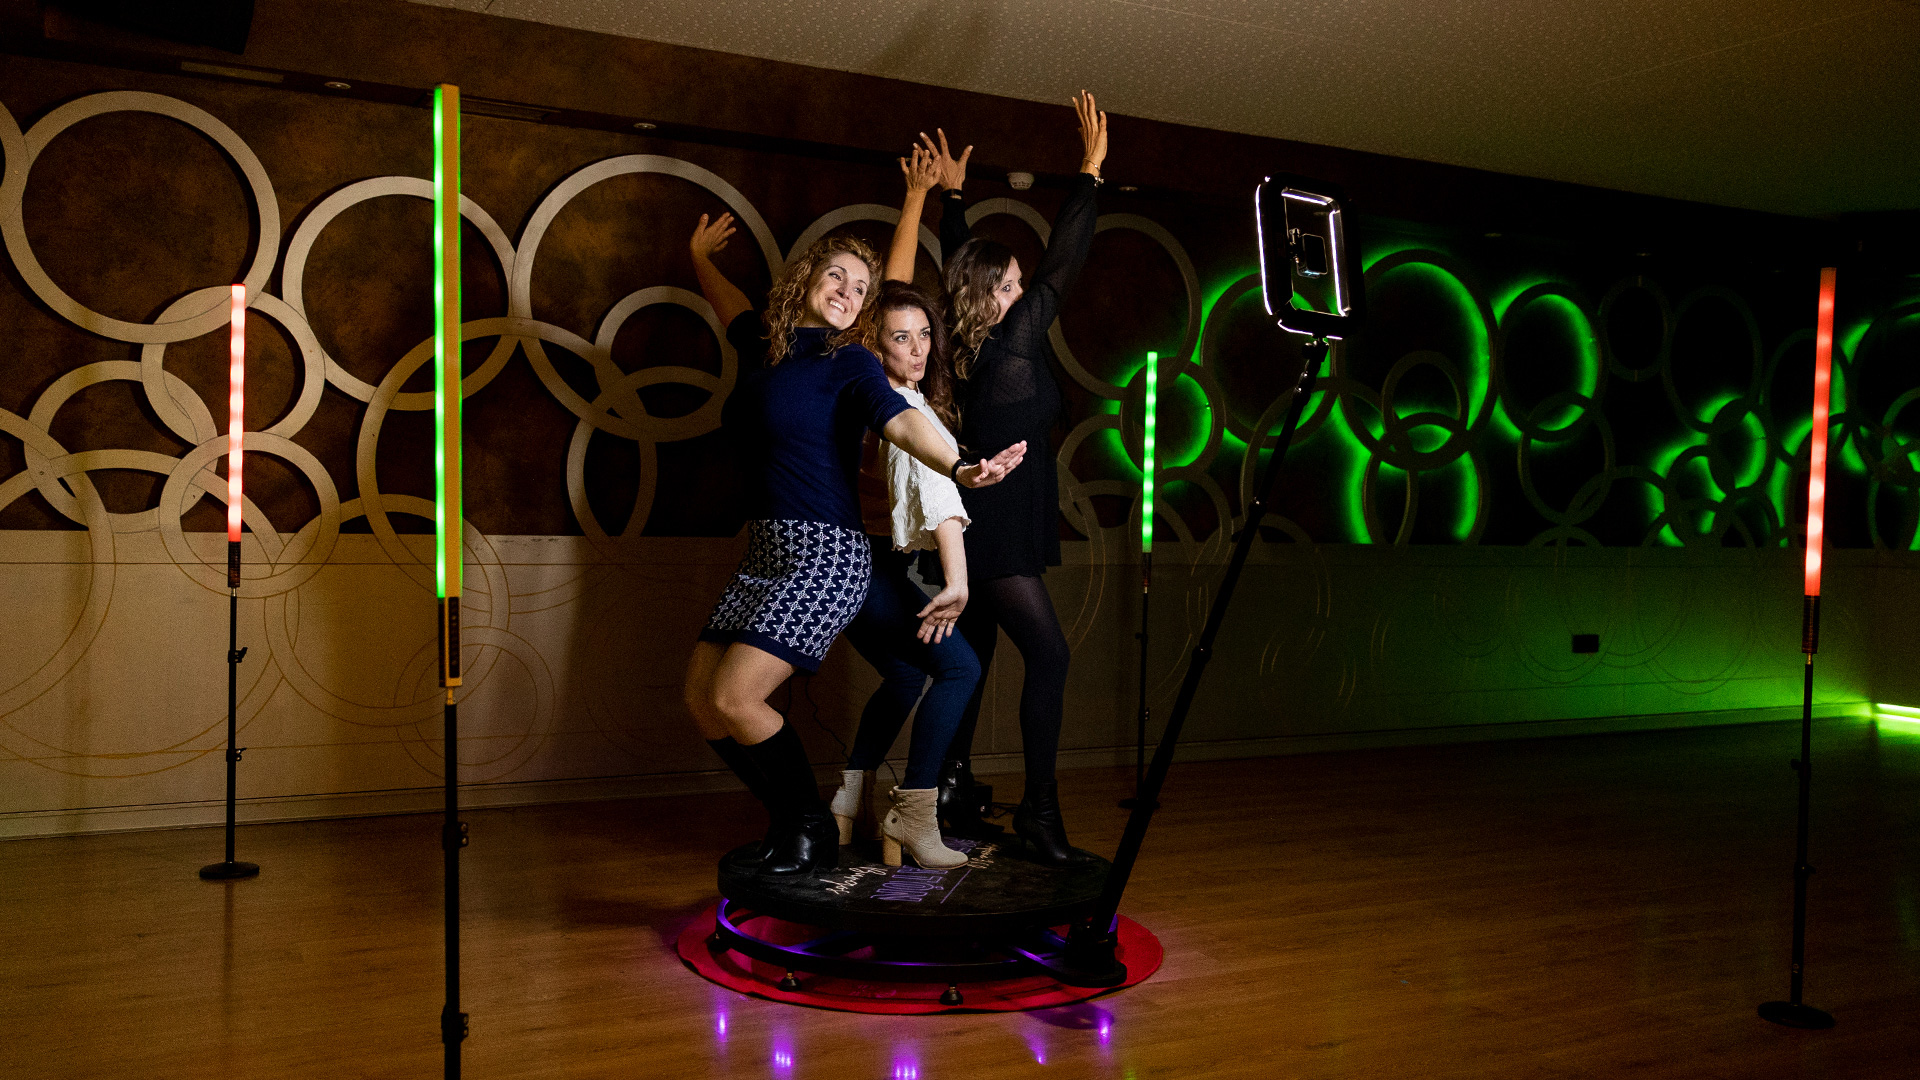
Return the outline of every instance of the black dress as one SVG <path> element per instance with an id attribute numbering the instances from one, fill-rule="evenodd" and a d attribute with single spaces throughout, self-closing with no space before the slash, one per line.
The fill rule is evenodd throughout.
<path id="1" fill-rule="evenodd" d="M 1025 292 L 983 341 L 961 393 L 962 417 L 959 439 L 972 457 L 986 458 L 1023 439 L 1029 444 L 1024 462 L 999 484 L 981 489 L 961 489 L 972 524 L 965 534 L 970 575 L 979 581 L 1011 575 L 1038 576 L 1060 561 L 1058 480 L 1050 435 L 1064 400 L 1049 364 L 1048 336 L 1065 293 L 1079 275 L 1087 259 L 1097 223 L 1096 180 L 1080 172 L 1052 226 L 1050 241 L 1037 267 L 1025 275 Z M 948 257 L 970 238 L 959 198 L 946 199 L 940 225 L 943 250 Z"/>

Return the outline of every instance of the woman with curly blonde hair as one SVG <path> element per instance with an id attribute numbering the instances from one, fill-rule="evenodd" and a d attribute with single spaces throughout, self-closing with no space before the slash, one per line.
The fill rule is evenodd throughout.
<path id="1" fill-rule="evenodd" d="M 829 349 L 851 344 L 870 347 L 876 338 L 875 307 L 863 302 L 879 268 L 878 258 L 869 246 L 855 237 L 829 236 L 815 243 L 781 275 L 770 290 L 766 313 L 766 364 L 778 365 L 792 350 L 800 329 L 806 324 L 810 311 L 810 286 L 824 274 L 852 273 L 856 278 L 853 301 L 857 306 L 851 325 L 833 329 L 824 340 Z M 861 269 L 867 273 L 863 284 L 857 280 Z M 722 222 L 730 223 L 731 215 L 722 215 Z M 854 259 L 862 265 L 856 268 L 851 265 Z"/>
<path id="2" fill-rule="evenodd" d="M 965 488 L 996 484 L 1021 462 L 1025 445 L 1010 446 L 987 461 L 969 463 L 892 386 L 865 340 L 872 336 L 867 297 L 878 276 L 877 259 L 864 243 L 839 236 L 822 239 L 794 262 L 773 289 L 764 321 L 711 261 L 734 231 L 731 214 L 712 221 L 704 214 L 689 243 L 696 275 L 742 362 L 743 373 L 723 409 L 722 426 L 741 459 L 747 482 L 748 551 L 695 644 L 686 677 L 685 702 L 707 742 L 767 808 L 771 824 L 757 855 L 763 875 L 797 875 L 837 865 L 838 829 L 822 798 L 801 740 L 765 699 L 797 669 L 812 673 L 861 605 L 870 583 L 870 554 L 862 526 L 856 481 L 865 431 L 873 431 Z M 748 368 L 756 354 L 766 363 Z"/>

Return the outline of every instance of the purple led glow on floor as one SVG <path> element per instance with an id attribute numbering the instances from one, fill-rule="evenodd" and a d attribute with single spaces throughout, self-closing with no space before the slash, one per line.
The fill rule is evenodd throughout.
<path id="1" fill-rule="evenodd" d="M 896 1060 L 892 1067 L 891 1080 L 920 1080 L 916 1062 Z"/>
<path id="2" fill-rule="evenodd" d="M 1102 1016 L 1098 1025 L 1098 1035 L 1100 1043 L 1104 1046 L 1109 1044 L 1112 1031 L 1112 1018 L 1108 1016 Z"/>
<path id="3" fill-rule="evenodd" d="M 776 1047 L 772 1054 L 772 1062 L 774 1069 L 787 1070 L 792 1068 L 794 1064 L 794 1055 L 790 1049 L 783 1047 Z"/>

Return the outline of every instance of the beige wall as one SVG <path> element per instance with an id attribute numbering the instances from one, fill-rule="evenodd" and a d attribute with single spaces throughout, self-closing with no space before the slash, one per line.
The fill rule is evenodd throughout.
<path id="1" fill-rule="evenodd" d="M 1704 558 L 1687 551 L 1321 547 L 1266 547 L 1246 576 L 1186 734 L 1186 756 L 1223 756 L 1795 716 L 1800 669 L 1795 565 L 1781 553 L 1746 559 Z M 225 596 L 193 580 L 153 531 L 113 534 L 100 553 L 86 532 L 0 533 L 6 621 L 0 632 L 0 832 L 9 835 L 213 822 L 223 813 Z M 476 803 L 539 801 L 726 786 L 678 704 L 679 665 L 740 548 L 732 540 L 644 539 L 625 563 L 599 560 L 580 537 L 480 537 L 469 532 L 462 775 Z M 418 563 L 428 545 L 416 536 L 391 553 L 370 536 L 346 535 L 314 575 L 286 590 L 261 588 L 240 606 L 243 820 L 429 808 L 441 775 L 431 590 Z M 1093 544 L 1075 544 L 1049 579 L 1075 648 L 1063 764 L 1128 761 L 1135 695 L 1136 572 L 1124 563 L 1091 562 Z M 1874 583 L 1908 575 L 1846 554 L 1835 561 L 1819 671 L 1821 702 L 1859 702 L 1867 697 Z M 1157 717 L 1165 716 L 1221 566 L 1164 544 L 1157 553 L 1152 694 Z M 791 713 L 822 765 L 831 768 L 875 679 L 842 643 L 816 678 L 796 684 Z M 1018 770 L 1017 653 L 1002 648 L 977 746 L 987 771 Z M 216 534 L 192 534 L 189 546 L 207 565 L 219 565 L 225 542 Z M 1600 632 L 1601 655 L 1571 656 L 1569 633 Z M 1901 687 L 1914 679 L 1897 667 L 1874 676 Z"/>

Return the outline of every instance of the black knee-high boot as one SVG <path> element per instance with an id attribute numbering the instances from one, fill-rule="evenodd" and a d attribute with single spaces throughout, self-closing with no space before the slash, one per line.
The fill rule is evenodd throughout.
<path id="1" fill-rule="evenodd" d="M 761 842 L 750 854 L 755 862 L 765 859 L 782 827 L 780 801 L 769 785 L 765 776 L 744 747 L 729 736 L 718 739 L 706 740 L 710 748 L 720 757 L 767 811 L 769 820 Z"/>
<path id="2" fill-rule="evenodd" d="M 783 724 L 775 735 L 759 743 L 747 745 L 743 748 L 765 777 L 770 791 L 783 813 L 771 850 L 761 865 L 761 873 L 778 876 L 798 875 L 837 867 L 838 829 L 822 797 L 803 745 L 791 726 Z"/>

